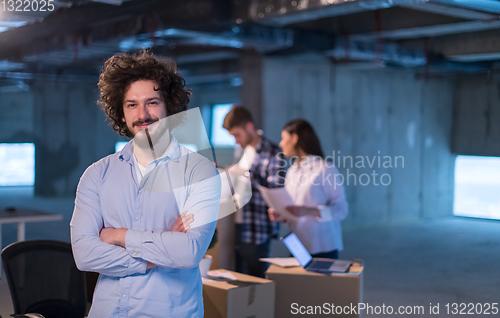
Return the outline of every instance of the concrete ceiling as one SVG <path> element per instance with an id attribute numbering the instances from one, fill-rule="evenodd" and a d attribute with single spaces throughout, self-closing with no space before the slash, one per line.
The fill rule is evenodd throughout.
<path id="1" fill-rule="evenodd" d="M 255 50 L 263 54 L 288 54 L 311 50 L 320 51 L 336 60 L 358 60 L 412 67 L 440 65 L 456 71 L 483 72 L 495 66 L 495 61 L 500 60 L 500 46 L 497 39 L 500 34 L 500 2 L 495 0 L 237 0 L 133 0 L 69 1 L 52 1 L 54 8 L 52 12 L 0 11 L 0 78 L 18 78 L 22 73 L 68 76 L 90 76 L 98 73 L 104 59 L 117 52 L 151 48 L 156 52 L 176 58 L 186 69 L 214 61 L 237 60 L 242 50 Z"/>

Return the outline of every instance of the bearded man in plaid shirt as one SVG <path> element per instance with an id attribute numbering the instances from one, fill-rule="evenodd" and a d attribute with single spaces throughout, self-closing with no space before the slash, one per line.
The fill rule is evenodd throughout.
<path id="1" fill-rule="evenodd" d="M 269 257 L 270 242 L 272 238 L 277 236 L 279 228 L 279 223 L 270 221 L 268 214 L 268 207 L 257 188 L 259 184 L 264 187 L 273 188 L 284 186 L 286 162 L 280 148 L 262 135 L 260 131 L 256 131 L 252 117 L 248 110 L 240 106 L 235 106 L 227 113 L 222 126 L 233 136 L 244 151 L 244 155 L 238 165 L 250 172 L 252 194 L 249 202 L 236 212 L 235 253 L 236 271 L 259 277 L 264 277 L 268 264 L 261 262 L 259 258 Z"/>

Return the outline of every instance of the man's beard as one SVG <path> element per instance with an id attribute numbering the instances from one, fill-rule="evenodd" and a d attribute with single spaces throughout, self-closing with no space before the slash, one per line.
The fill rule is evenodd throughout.
<path id="1" fill-rule="evenodd" d="M 247 132 L 245 128 L 244 130 L 244 144 L 240 145 L 243 149 L 244 148 L 249 145 L 250 145 L 251 141 L 251 137 L 250 133 Z"/>
<path id="2" fill-rule="evenodd" d="M 134 142 L 139 148 L 146 149 L 154 149 L 162 136 L 167 132 L 169 127 L 167 118 L 153 120 L 153 123 L 148 126 L 147 128 L 143 129 L 137 133 L 134 137 Z M 134 125 L 145 123 L 137 121 L 139 122 L 134 122 Z"/>

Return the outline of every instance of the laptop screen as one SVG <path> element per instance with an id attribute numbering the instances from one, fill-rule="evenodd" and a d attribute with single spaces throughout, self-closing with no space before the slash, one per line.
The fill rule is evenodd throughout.
<path id="1" fill-rule="evenodd" d="M 298 261 L 302 267 L 304 267 L 312 260 L 312 256 L 310 254 L 298 238 L 295 233 L 291 233 L 283 239 L 283 241 L 289 250 Z"/>

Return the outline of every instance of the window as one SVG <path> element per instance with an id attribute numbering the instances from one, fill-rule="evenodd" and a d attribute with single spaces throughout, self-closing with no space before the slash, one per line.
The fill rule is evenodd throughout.
<path id="1" fill-rule="evenodd" d="M 34 186 L 35 178 L 35 145 L 32 143 L 0 143 L 0 186 Z"/>
<path id="2" fill-rule="evenodd" d="M 500 193 L 500 157 L 458 156 L 455 165 L 455 184 L 454 207 L 454 214 L 458 216 L 476 217 L 494 219 L 500 219 L 500 196 L 497 194 Z"/>
<path id="3" fill-rule="evenodd" d="M 212 110 L 211 127 L 211 143 L 213 147 L 231 147 L 235 145 L 235 141 L 234 137 L 229 134 L 226 129 L 222 127 L 224 119 L 226 115 L 232 107 L 232 104 L 218 104 L 213 106 Z"/>

